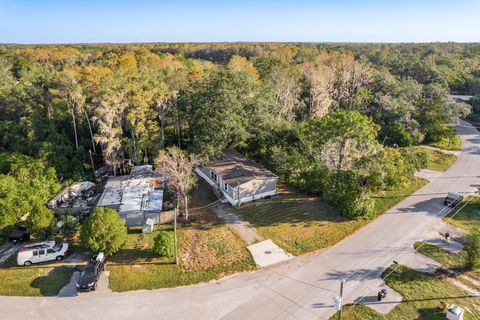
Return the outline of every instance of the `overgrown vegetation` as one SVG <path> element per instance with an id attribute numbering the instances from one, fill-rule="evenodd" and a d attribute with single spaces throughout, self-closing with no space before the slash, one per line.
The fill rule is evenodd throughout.
<path id="1" fill-rule="evenodd" d="M 456 155 L 440 151 L 441 150 L 436 150 L 425 147 L 417 147 L 416 150 L 418 152 L 424 152 L 427 157 L 427 163 L 425 168 L 430 170 L 437 171 L 445 171 L 456 161 L 458 157 Z"/>
<path id="2" fill-rule="evenodd" d="M 395 149 L 421 143 L 435 144 L 445 148 L 457 149 L 459 139 L 445 122 L 468 114 L 470 106 L 449 100 L 449 92 L 478 93 L 480 85 L 477 77 L 479 45 L 436 44 L 424 45 L 306 45 L 258 43 L 254 44 L 190 44 L 7 46 L 0 46 L 0 150 L 33 161 L 40 161 L 45 172 L 35 170 L 44 176 L 76 180 L 85 178 L 90 167 L 88 150 L 92 151 L 95 165 L 107 164 L 118 170 L 127 160 L 135 164 L 151 163 L 161 150 L 174 145 L 199 155 L 205 161 L 218 156 L 225 147 L 235 148 L 267 166 L 285 181 L 312 194 L 319 195 L 349 218 L 373 215 L 372 195 L 380 191 L 387 191 L 411 179 L 416 167 L 409 154 Z M 10 226 L 32 208 L 26 207 L 3 209 L 0 229 Z M 8 177 L 16 173 L 3 169 L 5 189 L 22 189 Z"/>
<path id="3" fill-rule="evenodd" d="M 154 233 L 146 234 L 132 232 L 128 234 L 127 241 L 123 248 L 111 257 L 107 268 L 111 271 L 109 286 L 113 291 L 122 291 L 171 287 L 199 283 L 217 279 L 232 273 L 255 269 L 255 264 L 243 241 L 227 226 L 222 223 L 215 215 L 207 210 L 192 213 L 189 223 L 180 226 L 178 231 L 179 239 L 179 265 L 175 265 L 169 257 L 159 255 L 153 251 L 154 240 L 157 236 L 165 231 L 171 233 L 171 226 L 161 225 Z"/>

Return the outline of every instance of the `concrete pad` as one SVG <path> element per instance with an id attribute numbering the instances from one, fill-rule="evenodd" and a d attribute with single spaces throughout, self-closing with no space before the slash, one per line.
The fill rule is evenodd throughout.
<path id="1" fill-rule="evenodd" d="M 76 285 L 78 281 L 81 272 L 75 271 L 72 276 L 70 280 L 59 292 L 58 296 L 61 297 L 73 297 L 78 295 Z"/>
<path id="2" fill-rule="evenodd" d="M 112 292 L 110 288 L 108 286 L 109 281 L 110 271 L 103 271 L 100 275 L 99 279 L 97 283 L 97 288 L 96 290 L 91 292 L 91 294 L 101 294 L 110 293 Z"/>
<path id="3" fill-rule="evenodd" d="M 414 250 L 414 248 L 412 247 L 409 254 L 402 255 L 401 263 L 406 266 L 417 271 L 425 273 L 434 274 L 437 269 L 441 267 L 440 263 Z"/>
<path id="4" fill-rule="evenodd" d="M 7 242 L 0 246 L 0 264 L 2 264 L 12 256 L 17 250 L 20 246 L 20 244 L 19 243 L 15 243 Z"/>
<path id="5" fill-rule="evenodd" d="M 247 247 L 251 253 L 253 257 L 255 262 L 259 267 L 263 267 L 278 263 L 292 258 L 293 256 L 275 244 L 272 240 L 269 239 L 264 241 L 251 245 Z"/>

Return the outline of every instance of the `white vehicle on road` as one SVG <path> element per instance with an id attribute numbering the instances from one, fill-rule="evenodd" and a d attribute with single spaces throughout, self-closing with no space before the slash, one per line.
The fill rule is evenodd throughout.
<path id="1" fill-rule="evenodd" d="M 38 263 L 48 261 L 55 260 L 59 261 L 63 260 L 67 253 L 68 247 L 69 247 L 67 243 L 57 243 L 54 241 L 45 241 L 47 242 L 37 243 L 21 247 L 18 251 L 17 258 L 17 264 L 21 266 L 29 266 L 34 263 Z"/>

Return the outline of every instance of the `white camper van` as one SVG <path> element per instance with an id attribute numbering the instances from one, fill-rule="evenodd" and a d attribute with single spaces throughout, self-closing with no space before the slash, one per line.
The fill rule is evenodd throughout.
<path id="1" fill-rule="evenodd" d="M 29 245 L 22 247 L 18 250 L 17 259 L 17 264 L 21 266 L 29 266 L 34 263 L 37 263 L 54 260 L 60 261 L 63 260 L 66 254 L 69 247 L 67 243 L 57 243 L 53 241 L 47 241 L 45 242 L 37 243 Z"/>

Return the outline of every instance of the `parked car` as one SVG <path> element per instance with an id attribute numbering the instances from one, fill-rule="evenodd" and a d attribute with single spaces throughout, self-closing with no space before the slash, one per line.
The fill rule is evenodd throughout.
<path id="1" fill-rule="evenodd" d="M 101 272 L 105 270 L 106 262 L 105 256 L 101 251 L 98 255 L 94 255 L 90 260 L 84 267 L 77 283 L 77 291 L 84 291 L 88 292 L 89 291 L 96 290 L 98 280 L 100 276 Z"/>
<path id="2" fill-rule="evenodd" d="M 444 201 L 444 203 L 445 205 L 453 207 L 462 202 L 464 198 L 460 193 L 454 192 L 449 192 L 447 196 Z"/>
<path id="3" fill-rule="evenodd" d="M 27 230 L 26 226 L 22 224 L 21 224 L 17 226 L 16 229 L 9 233 L 7 237 L 8 237 L 8 240 L 14 242 L 14 243 L 19 242 L 25 242 L 30 240 L 30 235 Z"/>
<path id="4" fill-rule="evenodd" d="M 21 266 L 29 266 L 34 263 L 37 263 L 55 260 L 60 261 L 64 259 L 67 253 L 69 247 L 67 243 L 58 243 L 54 241 L 47 241 L 24 246 L 19 249 L 17 255 L 17 264 Z"/>

